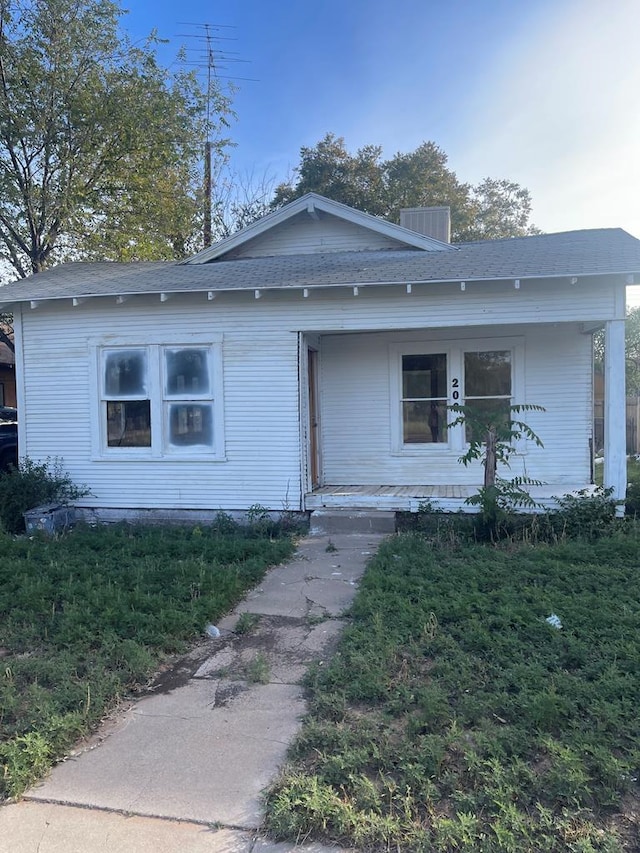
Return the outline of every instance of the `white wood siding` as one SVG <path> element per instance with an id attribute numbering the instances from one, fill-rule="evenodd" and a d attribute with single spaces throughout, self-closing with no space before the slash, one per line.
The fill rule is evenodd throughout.
<path id="1" fill-rule="evenodd" d="M 357 298 L 348 287 L 311 293 L 268 291 L 257 301 L 252 291 L 220 295 L 212 302 L 203 294 L 178 295 L 161 304 L 159 297 L 133 297 L 120 306 L 111 298 L 90 299 L 73 309 L 70 301 L 40 304 L 35 310 L 25 308 L 19 341 L 21 454 L 37 459 L 59 456 L 74 480 L 92 488 L 85 504 L 99 507 L 245 509 L 257 502 L 271 509 L 301 508 L 301 420 L 298 381 L 298 332 L 316 333 L 321 339 L 320 386 L 324 481 L 416 483 L 425 479 L 409 458 L 391 458 L 388 341 L 435 336 L 467 335 L 524 335 L 527 364 L 525 402 L 541 403 L 549 413 L 529 418 L 545 442 L 545 451 L 530 451 L 527 473 L 555 483 L 587 476 L 590 426 L 590 337 L 579 333 L 578 322 L 602 321 L 616 316 L 612 291 L 598 281 L 575 285 L 525 281 L 517 292 L 506 283 L 484 286 L 469 284 L 464 294 L 454 285 L 416 285 L 410 295 L 403 288 L 362 288 Z M 89 338 L 137 336 L 142 344 L 178 341 L 181 335 L 222 336 L 226 461 L 196 462 L 186 460 L 92 460 L 91 399 L 98 393 L 90 367 Z M 461 468 L 452 455 L 429 478 L 431 482 L 460 482 Z M 566 402 L 577 418 L 567 418 Z"/>
<path id="2" fill-rule="evenodd" d="M 297 377 L 298 373 L 297 335 L 255 321 L 261 312 L 251 305 L 254 322 L 249 324 L 238 312 L 228 311 L 222 320 L 207 304 L 187 307 L 163 305 L 141 301 L 128 307 L 89 305 L 85 311 L 30 312 L 26 318 L 24 407 L 20 416 L 24 426 L 21 454 L 37 459 L 59 456 L 75 482 L 89 485 L 93 495 L 82 503 L 99 507 L 242 509 L 257 503 L 275 509 L 300 508 L 300 468 Z M 184 339 L 188 343 L 189 334 L 223 333 L 224 406 L 227 461 L 151 460 L 92 460 L 91 437 L 96 425 L 91 423 L 90 400 L 97 392 L 91 371 L 87 338 L 117 330 L 119 336 L 137 334 L 141 343 L 162 342 L 164 337 L 179 338 L 178 328 L 185 328 Z"/>
<path id="3" fill-rule="evenodd" d="M 253 258 L 278 255 L 318 253 L 325 252 L 377 250 L 382 249 L 405 249 L 406 245 L 383 235 L 333 216 L 318 212 L 318 219 L 313 219 L 305 212 L 241 246 L 236 250 L 228 254 L 225 259 L 249 257 Z"/>
<path id="4" fill-rule="evenodd" d="M 321 408 L 323 456 L 323 480 L 325 484 L 408 485 L 420 483 L 435 485 L 481 483 L 480 465 L 465 467 L 458 462 L 462 450 L 444 445 L 393 453 L 391 422 L 398 402 L 390 399 L 391 387 L 389 372 L 394 368 L 389 349 L 395 344 L 442 343 L 443 352 L 451 342 L 464 350 L 465 335 L 471 339 L 465 328 L 451 331 L 429 330 L 422 335 L 402 333 L 325 336 L 322 343 Z M 542 405 L 547 411 L 525 413 L 522 417 L 538 434 L 545 444 L 543 450 L 527 443 L 526 452 L 512 461 L 512 476 L 523 473 L 551 484 L 587 484 L 590 478 L 591 394 L 591 337 L 581 333 L 576 323 L 565 326 L 511 327 L 508 335 L 524 338 L 524 376 L 514 388 L 515 402 Z M 472 350 L 479 338 L 485 338 L 489 348 L 500 348 L 500 338 L 491 327 L 474 329 Z M 506 335 L 504 327 L 498 334 Z"/>

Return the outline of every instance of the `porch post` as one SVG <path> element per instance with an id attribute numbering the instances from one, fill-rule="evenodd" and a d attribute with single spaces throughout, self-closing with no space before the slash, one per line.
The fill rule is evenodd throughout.
<path id="1" fill-rule="evenodd" d="M 605 322 L 605 373 L 604 436 L 604 488 L 613 488 L 612 498 L 619 502 L 618 514 L 623 515 L 627 483 L 626 468 L 626 411 L 625 388 L 625 321 L 620 319 Z"/>

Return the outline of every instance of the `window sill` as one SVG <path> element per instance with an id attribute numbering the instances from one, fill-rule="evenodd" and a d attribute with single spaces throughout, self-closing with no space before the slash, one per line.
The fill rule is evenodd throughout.
<path id="1" fill-rule="evenodd" d="M 454 451 L 449 444 L 434 444 L 425 445 L 412 445 L 400 448 L 396 448 L 391 451 L 391 455 L 399 457 L 412 456 L 416 456 L 443 455 L 447 454 L 454 455 L 459 455 L 458 451 Z"/>
<path id="2" fill-rule="evenodd" d="M 217 456 L 209 454 L 172 454 L 156 455 L 136 453 L 120 453 L 92 455 L 91 460 L 93 462 L 123 463 L 130 462 L 161 463 L 224 463 L 228 461 L 227 456 Z"/>

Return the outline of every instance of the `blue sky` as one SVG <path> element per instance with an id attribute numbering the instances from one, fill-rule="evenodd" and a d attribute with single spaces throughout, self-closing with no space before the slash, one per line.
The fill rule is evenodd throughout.
<path id="1" fill-rule="evenodd" d="M 127 0 L 124 27 L 136 39 L 155 29 L 171 43 L 161 48 L 161 61 L 170 65 L 180 44 L 195 45 L 178 34 L 197 32 L 183 23 L 220 25 L 219 35 L 235 40 L 219 42 L 219 47 L 247 61 L 231 67 L 233 76 L 255 78 L 256 82 L 242 81 L 234 100 L 238 117 L 230 132 L 236 144 L 231 163 L 240 175 L 282 180 L 298 161 L 300 145 L 313 145 L 329 131 L 345 138 L 349 150 L 370 143 L 383 145 L 385 156 L 415 149 L 423 140 L 433 140 L 447 152 L 450 166 L 462 180 L 476 182 L 487 176 L 512 179 L 529 188 L 534 201 L 533 221 L 545 231 L 621 226 L 640 238 L 640 54 L 637 45 L 640 22 L 639 0 L 401 0 L 240 0 L 206 3 L 201 0 Z"/>

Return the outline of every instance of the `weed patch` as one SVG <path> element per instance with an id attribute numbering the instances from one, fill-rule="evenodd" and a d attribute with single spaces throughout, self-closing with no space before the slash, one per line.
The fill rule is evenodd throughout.
<path id="1" fill-rule="evenodd" d="M 236 623 L 235 632 L 238 635 L 242 635 L 250 633 L 260 621 L 260 615 L 246 611 L 241 613 Z"/>
<path id="2" fill-rule="evenodd" d="M 353 619 L 332 662 L 309 672 L 310 713 L 291 752 L 291 766 L 268 796 L 268 828 L 277 838 L 316 837 L 371 850 L 454 851 L 581 851 L 634 851 L 640 843 L 637 808 L 625 808 L 625 802 L 638 802 L 640 751 L 637 735 L 637 709 L 640 702 L 640 596 L 637 563 L 640 532 L 629 524 L 625 531 L 595 538 L 535 545 L 507 543 L 498 547 L 460 541 L 446 548 L 413 533 L 385 541 L 369 567 L 352 608 Z M 545 620 L 552 612 L 561 616 L 560 630 Z"/>
<path id="3" fill-rule="evenodd" d="M 268 684 L 270 677 L 270 669 L 268 661 L 264 653 L 258 652 L 245 667 L 245 674 L 248 681 L 255 684 Z"/>
<path id="4" fill-rule="evenodd" d="M 11 467 L 8 471 L 0 474 L 0 529 L 10 533 L 19 533 L 25 530 L 24 517 L 25 512 L 39 505 L 57 503 L 66 504 L 89 494 L 86 488 L 75 485 L 63 469 L 60 459 L 49 460 L 39 463 L 27 458 L 22 458 L 18 468 Z"/>
<path id="5" fill-rule="evenodd" d="M 0 648 L 4 649 L 0 674 L 0 796 L 17 797 L 82 735 L 88 732 L 123 695 L 143 685 L 165 655 L 182 651 L 203 632 L 204 626 L 230 609 L 246 591 L 260 581 L 267 567 L 286 559 L 294 549 L 291 540 L 231 526 L 223 518 L 220 525 L 193 529 L 119 526 L 77 529 L 59 539 L 0 537 L 3 558 L 0 564 Z"/>

